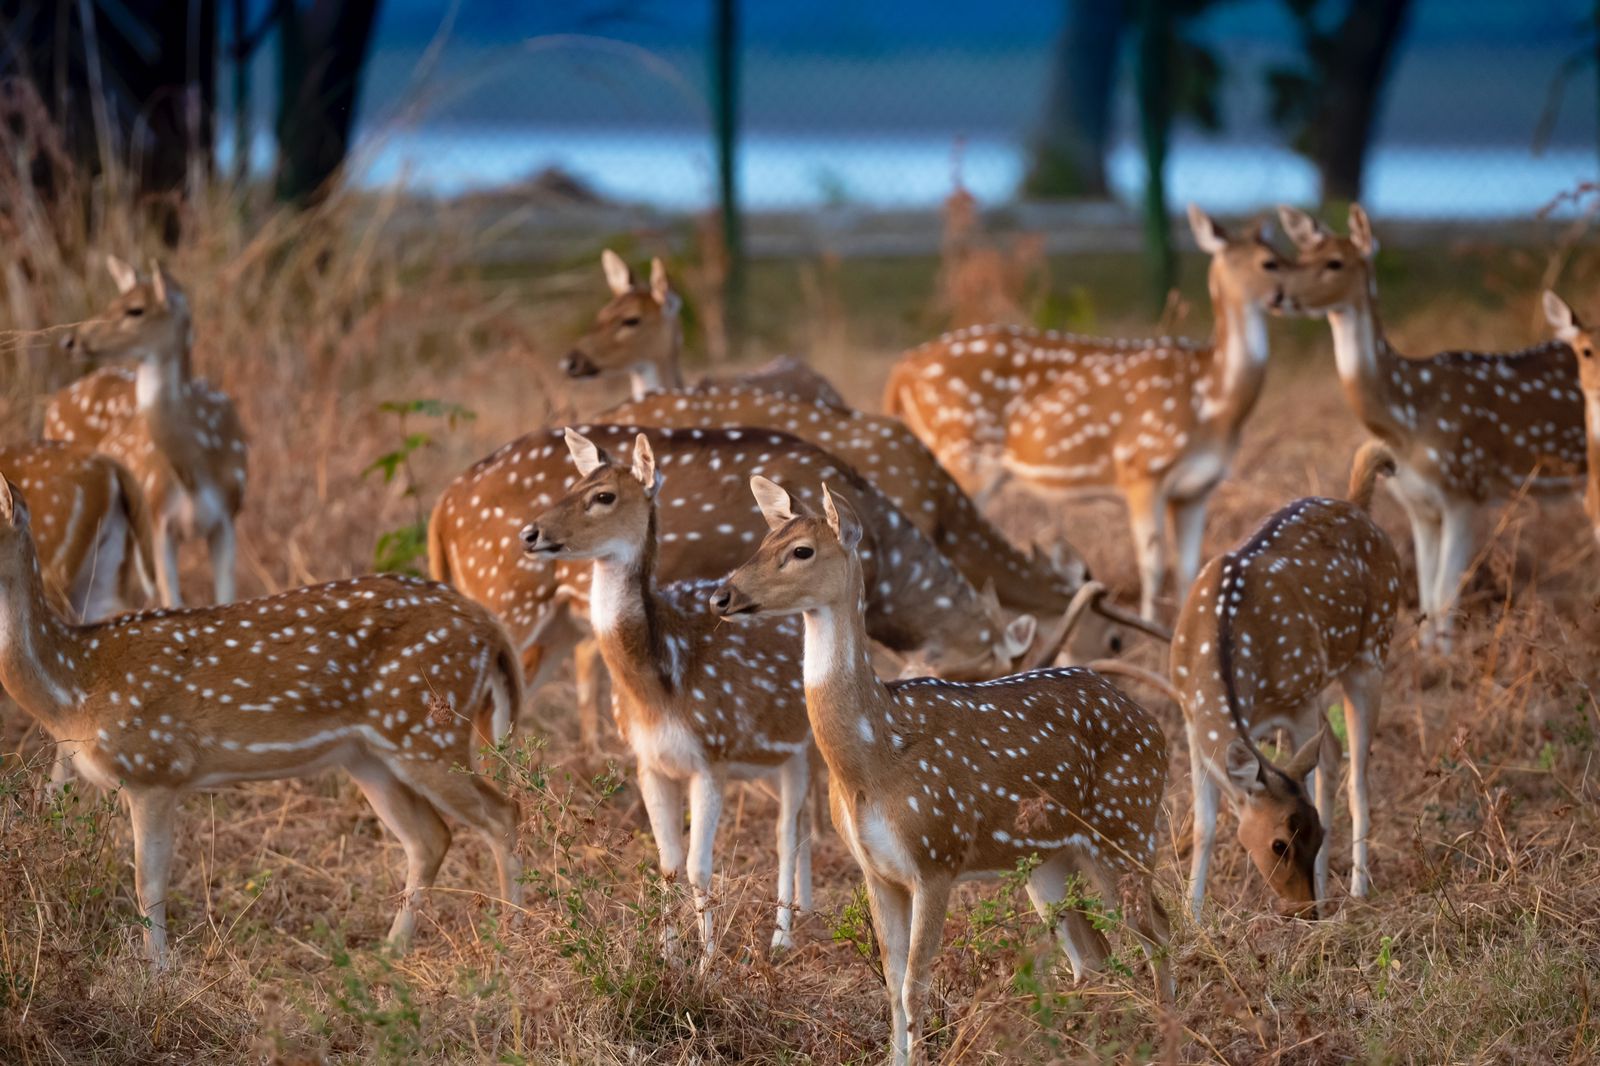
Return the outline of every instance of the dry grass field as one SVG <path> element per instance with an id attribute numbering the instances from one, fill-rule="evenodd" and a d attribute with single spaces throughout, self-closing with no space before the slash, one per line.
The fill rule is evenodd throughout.
<path id="1" fill-rule="evenodd" d="M 732 795 L 718 854 L 716 899 L 727 929 L 716 964 L 704 977 L 662 952 L 661 928 L 687 919 L 677 886 L 662 883 L 626 755 L 614 735 L 599 757 L 579 752 L 570 686 L 556 686 L 524 717 L 496 772 L 522 806 L 527 889 L 524 912 L 507 917 L 486 904 L 493 866 L 477 840 L 460 833 L 407 956 L 393 959 L 380 945 L 401 883 L 402 853 L 345 778 L 266 784 L 193 799 L 185 804 L 171 911 L 176 969 L 153 979 L 139 954 L 127 818 L 112 798 L 79 788 L 54 802 L 43 791 L 49 753 L 17 724 L 0 771 L 0 1063 L 388 1062 L 629 1064 L 878 1062 L 888 1020 L 855 866 L 831 830 L 816 845 L 817 903 L 791 956 L 769 960 L 773 801 L 755 792 Z M 1600 990 L 1600 715 L 1594 697 L 1600 579 L 1595 546 L 1577 501 L 1518 504 L 1496 518 L 1469 595 L 1466 636 L 1449 660 L 1419 654 L 1412 610 L 1400 629 L 1374 749 L 1374 895 L 1314 924 L 1275 918 L 1225 819 L 1204 923 L 1182 916 L 1187 760 L 1174 762 L 1158 883 L 1175 920 L 1176 1011 L 1157 1012 L 1147 971 L 1137 959 L 1079 988 L 1015 883 L 963 888 L 948 920 L 931 1000 L 933 1057 L 941 1064 L 1123 1062 L 1583 1062 L 1600 1056 L 1591 1003 Z M 335 200 L 308 218 L 266 215 L 245 226 L 232 202 L 198 207 L 169 264 L 191 290 L 201 370 L 237 397 L 253 441 L 251 485 L 243 520 L 240 587 L 248 594 L 369 570 L 381 533 L 391 554 L 407 554 L 409 530 L 452 474 L 509 437 L 613 399 L 610 385 L 566 386 L 553 364 L 605 291 L 595 261 L 475 272 L 472 243 L 439 207 L 428 237 L 386 238 L 379 224 L 392 204 Z M 1135 262 L 1112 256 L 1046 262 L 1023 251 L 963 279 L 948 263 L 801 260 L 758 264 L 751 280 L 753 349 L 804 351 L 869 409 L 895 352 L 1000 295 L 1024 316 L 1127 336 L 1148 331 Z M 1292 496 L 1339 490 L 1361 431 L 1343 404 L 1322 323 L 1276 323 L 1270 380 L 1232 479 L 1217 494 L 1206 549 L 1219 551 Z M 1543 336 L 1533 308 L 1557 235 L 1532 226 L 1524 249 L 1462 244 L 1384 253 L 1382 283 L 1390 333 L 1403 350 L 1524 345 Z M 111 291 L 90 253 L 139 247 L 126 224 L 14 234 L 0 250 L 7 373 L 4 440 L 35 430 L 41 392 L 71 374 L 37 328 L 81 318 Z M 1138 585 L 1119 506 L 1047 504 L 1015 493 L 998 512 L 1017 539 L 1069 538 L 1127 602 Z M 1168 307 L 1171 328 L 1196 335 L 1210 327 L 1199 260 L 1184 261 L 1186 305 Z M 1580 311 L 1591 310 L 1600 259 L 1579 246 L 1564 263 L 1561 286 Z M 461 405 L 473 418 L 381 409 L 416 399 Z M 1336 880 L 1349 872 L 1343 796 L 1332 839 Z M 1386 498 L 1378 516 L 1410 558 L 1403 516 Z M 368 467 L 421 433 L 390 481 Z M 690 284 L 689 309 L 703 325 L 716 308 Z M 1181 754 L 1176 709 L 1154 704 Z M 673 265 L 690 279 L 714 274 L 691 258 Z M 192 595 L 205 587 L 191 550 Z"/>

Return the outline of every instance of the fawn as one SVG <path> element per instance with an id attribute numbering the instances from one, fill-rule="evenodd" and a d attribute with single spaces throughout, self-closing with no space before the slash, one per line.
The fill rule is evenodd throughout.
<path id="1" fill-rule="evenodd" d="M 833 821 L 864 873 L 890 1001 L 893 1062 L 906 1064 L 919 1052 L 922 1004 L 955 880 L 1007 872 L 1029 858 L 1040 860 L 1028 876 L 1029 898 L 1047 921 L 1071 893 L 1068 880 L 1078 875 L 1106 906 L 1129 901 L 1130 926 L 1151 957 L 1163 998 L 1172 996 L 1164 952 L 1169 926 L 1149 877 L 1166 771 L 1166 741 L 1156 721 L 1102 677 L 1082 668 L 1045 670 L 964 685 L 930 678 L 884 684 L 872 673 L 863 613 L 864 577 L 857 550 L 865 533 L 851 505 L 823 487 L 821 518 L 772 481 L 757 476 L 750 485 L 771 530 L 755 553 L 712 595 L 712 608 L 725 617 L 802 614 L 804 622 L 803 690 L 814 740 L 828 769 Z M 1107 956 L 1107 942 L 1082 908 L 1074 904 L 1060 912 L 1056 930 L 1079 980 Z"/>

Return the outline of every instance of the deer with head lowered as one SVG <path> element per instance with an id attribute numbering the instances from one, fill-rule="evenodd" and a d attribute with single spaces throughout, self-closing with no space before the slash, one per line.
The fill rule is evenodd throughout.
<path id="1" fill-rule="evenodd" d="M 1512 353 L 1449 351 L 1418 359 L 1398 354 L 1386 340 L 1379 316 L 1374 259 L 1378 249 L 1367 215 L 1359 204 L 1349 209 L 1349 236 L 1339 236 L 1302 211 L 1280 208 L 1284 228 L 1300 250 L 1299 266 L 1286 274 L 1285 311 L 1326 316 L 1332 332 L 1335 361 L 1348 402 L 1368 430 L 1392 450 L 1398 470 L 1389 487 L 1408 514 L 1414 543 L 1424 643 L 1443 649 L 1449 647 L 1455 603 L 1476 548 L 1474 519 L 1483 508 L 1525 489 L 1538 493 L 1575 491 L 1582 483 L 1586 458 L 1583 399 L 1571 350 L 1559 341 Z"/>
<path id="2" fill-rule="evenodd" d="M 133 356 L 136 369 L 105 368 L 87 376 L 52 398 L 45 413 L 45 437 L 89 444 L 129 468 L 144 493 L 152 520 L 159 593 L 166 606 L 181 603 L 176 547 L 182 538 L 205 538 L 209 545 L 215 601 L 227 602 L 235 596 L 236 516 L 242 505 L 247 473 L 247 445 L 232 401 L 191 374 L 192 323 L 187 298 L 167 271 L 154 263 L 147 279 L 114 257 L 107 260 L 120 294 L 107 308 L 71 333 L 64 344 L 97 360 Z"/>
<path id="3" fill-rule="evenodd" d="M 408 863 L 404 895 L 389 935 L 400 946 L 412 936 L 420 894 L 431 886 L 451 841 L 442 813 L 482 831 L 494 852 L 502 897 L 517 902 L 516 806 L 482 778 L 459 770 L 473 765 L 475 747 L 505 737 L 522 692 L 515 654 L 492 615 L 448 589 L 406 577 L 367 577 L 310 587 L 229 605 L 125 615 L 81 626 L 59 617 L 45 596 L 25 503 L 0 481 L 0 685 L 70 753 L 77 772 L 93 784 L 120 791 L 131 811 L 137 891 L 149 959 L 157 969 L 167 965 L 167 896 L 179 800 L 184 794 L 244 781 L 307 776 L 332 767 L 345 767 L 404 847 Z"/>
<path id="4" fill-rule="evenodd" d="M 1595 334 L 1582 323 L 1571 307 L 1554 292 L 1546 291 L 1542 298 L 1546 317 L 1557 339 L 1572 348 L 1584 402 L 1587 443 L 1586 482 L 1584 499 L 1585 509 L 1597 539 L 1600 540 L 1600 367 Z"/>
<path id="5" fill-rule="evenodd" d="M 987 519 L 916 435 L 897 419 L 765 392 L 745 385 L 706 384 L 692 388 L 661 391 L 609 410 L 603 418 L 669 427 L 757 426 L 791 433 L 837 455 L 875 485 L 977 588 L 992 583 L 1000 604 L 1011 611 L 1059 617 L 1092 576 L 1072 547 L 1056 541 L 1048 555 L 1036 546 L 1031 553 L 1020 551 Z M 1124 630 L 1140 631 L 1170 642 L 1170 633 L 1096 595 L 1091 610 L 1073 630 L 1065 650 L 1071 662 L 1081 662 L 1122 652 Z"/>
<path id="6" fill-rule="evenodd" d="M 1194 807 L 1190 907 L 1199 919 L 1215 840 L 1220 795 L 1227 795 L 1238 818 L 1238 838 L 1286 913 L 1312 917 L 1329 897 L 1329 840 L 1340 751 L 1324 716 L 1323 692 L 1337 682 L 1345 693 L 1344 718 L 1351 762 L 1348 787 L 1352 824 L 1351 895 L 1362 898 L 1370 889 L 1368 756 L 1381 705 L 1383 676 L 1400 596 L 1400 569 L 1392 543 L 1368 513 L 1376 476 L 1394 471 L 1394 456 L 1379 442 L 1367 442 L 1353 462 L 1348 501 L 1315 497 L 1296 500 L 1273 514 L 1243 543 L 1205 566 L 1178 618 L 1171 654 L 1172 683 L 1120 663 L 1094 664 L 1107 672 L 1129 674 L 1162 688 L 1185 712 Z M 1295 752 L 1281 766 L 1261 753 L 1256 739 L 1280 729 L 1289 733 Z M 1304 782 L 1316 771 L 1314 805 Z"/>
<path id="7" fill-rule="evenodd" d="M 662 429 L 636 426 L 579 425 L 576 431 L 624 463 L 642 431 L 666 480 L 656 503 L 659 523 L 659 573 L 664 580 L 719 576 L 760 538 L 760 518 L 745 505 L 744 479 L 750 471 L 812 485 L 825 475 L 856 504 L 866 532 L 861 554 L 868 579 L 868 627 L 874 638 L 892 651 L 928 650 L 940 671 L 956 677 L 992 677 L 1019 662 L 1049 662 L 1068 635 L 1066 611 L 1048 626 L 1038 626 L 1030 615 L 1007 619 L 991 591 L 976 589 L 878 489 L 831 454 L 781 432 L 750 429 Z M 542 682 L 564 640 L 577 637 L 571 628 L 552 624 L 568 613 L 585 614 L 592 568 L 585 564 L 523 555 L 518 537 L 529 518 L 571 491 L 576 479 L 562 432 L 540 431 L 510 443 L 453 481 L 433 508 L 428 531 L 430 571 L 436 580 L 446 580 L 502 617 L 522 653 L 532 688 Z M 592 737 L 598 709 L 580 701 L 581 724 Z"/>
<path id="8" fill-rule="evenodd" d="M 1216 331 L 1210 344 L 1170 338 L 1134 341 L 1081 337 L 1013 326 L 974 327 L 950 333 L 905 354 L 892 370 L 885 394 L 885 410 L 902 418 L 964 486 L 985 500 L 1011 476 L 1038 490 L 1071 494 L 1119 493 L 1127 503 L 1141 579 L 1141 614 L 1153 619 L 1168 569 L 1169 548 L 1176 557 L 1176 600 L 1181 602 L 1200 565 L 1207 500 L 1230 470 L 1245 421 L 1254 408 L 1264 380 L 1268 356 L 1265 313 L 1281 299 L 1281 258 L 1256 230 L 1232 236 L 1192 204 L 1188 215 L 1198 245 L 1210 258 L 1209 281 Z"/>
<path id="9" fill-rule="evenodd" d="M 682 388 L 684 382 L 679 365 L 682 346 L 681 299 L 673 290 L 661 259 L 652 259 L 649 284 L 640 283 L 622 258 L 609 249 L 602 252 L 602 266 L 613 297 L 598 311 L 593 324 L 562 359 L 559 367 L 571 378 L 580 379 L 625 372 L 629 375 L 632 397 L 638 401 L 653 391 Z M 848 411 L 848 404 L 828 381 L 802 361 L 782 355 L 755 369 L 738 375 L 728 383 Z"/>
<path id="10" fill-rule="evenodd" d="M 1041 916 L 1052 919 L 1079 979 L 1107 957 L 1107 942 L 1078 901 L 1058 911 L 1075 876 L 1109 908 L 1126 901 L 1132 930 L 1153 958 L 1162 997 L 1172 995 L 1164 952 L 1169 924 L 1151 888 L 1150 871 L 1166 771 L 1166 743 L 1160 727 L 1147 713 L 1097 673 L 1078 668 L 1044 670 L 971 685 L 926 679 L 883 684 L 871 670 L 862 605 L 866 585 L 857 551 L 864 532 L 850 505 L 823 487 L 821 517 L 769 480 L 756 476 L 750 484 L 771 530 L 755 554 L 712 595 L 713 609 L 727 617 L 801 614 L 804 624 L 803 681 L 813 738 L 828 768 L 833 821 L 863 871 L 891 1007 L 893 1061 L 902 1065 L 920 1056 L 921 1009 L 955 881 L 1004 873 L 1033 856 L 1028 892 Z"/>

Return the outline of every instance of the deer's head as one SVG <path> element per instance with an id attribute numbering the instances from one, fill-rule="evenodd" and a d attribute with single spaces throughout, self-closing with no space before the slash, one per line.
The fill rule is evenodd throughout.
<path id="1" fill-rule="evenodd" d="M 672 358 L 677 346 L 681 300 L 671 288 L 661 259 L 652 259 L 649 285 L 640 285 L 623 259 L 608 249 L 602 253 L 602 266 L 613 297 L 599 310 L 590 329 L 579 338 L 561 362 L 561 368 L 569 377 L 578 378 L 625 372 L 657 380 Z"/>
<path id="2" fill-rule="evenodd" d="M 1238 740 L 1227 748 L 1227 765 L 1220 779 L 1238 815 L 1238 837 L 1253 863 L 1279 899 L 1279 913 L 1312 918 L 1317 916 L 1314 867 L 1324 834 L 1319 817 L 1305 787 L 1305 778 L 1317 765 L 1322 745 L 1331 741 L 1325 727 L 1281 765 L 1268 760 L 1253 744 Z"/>
<path id="3" fill-rule="evenodd" d="M 1359 204 L 1351 204 L 1348 217 L 1349 236 L 1341 236 L 1305 212 L 1289 207 L 1279 207 L 1279 213 L 1284 229 L 1299 252 L 1298 262 L 1285 275 L 1285 296 L 1282 309 L 1287 313 L 1319 315 L 1352 309 L 1370 298 L 1373 286 L 1373 261 L 1378 248 L 1368 217 Z"/>
<path id="4" fill-rule="evenodd" d="M 860 568 L 855 552 L 863 536 L 862 526 L 850 505 L 822 486 L 823 514 L 818 515 L 770 479 L 755 475 L 749 483 L 769 530 L 753 556 L 712 593 L 712 608 L 723 616 L 793 614 L 841 603 L 849 604 L 852 593 L 860 599 Z"/>
<path id="5" fill-rule="evenodd" d="M 574 429 L 565 429 L 565 439 L 580 478 L 571 490 L 520 532 L 523 549 L 528 555 L 572 559 L 629 559 L 637 557 L 653 534 L 654 500 L 662 481 L 647 437 L 641 433 L 635 438 L 630 465 L 619 463 Z"/>
<path id="6" fill-rule="evenodd" d="M 1584 325 L 1570 306 L 1552 291 L 1546 290 L 1542 298 L 1545 315 L 1555 337 L 1572 348 L 1576 356 L 1581 383 L 1585 393 L 1600 393 L 1600 358 L 1594 333 Z"/>
<path id="7" fill-rule="evenodd" d="M 1245 306 L 1274 310 L 1278 309 L 1284 299 L 1283 276 L 1287 265 L 1276 249 L 1268 242 L 1265 225 L 1258 223 L 1236 233 L 1230 233 L 1194 204 L 1188 207 L 1189 222 L 1198 247 L 1210 257 L 1208 281 L 1213 302 L 1219 306 Z"/>
<path id="8" fill-rule="evenodd" d="M 128 264 L 113 256 L 107 256 L 107 266 L 119 290 L 118 295 L 100 312 L 80 325 L 63 339 L 62 347 L 70 353 L 93 360 L 124 358 L 159 359 L 177 355 L 188 348 L 191 320 L 186 296 L 174 278 L 159 264 L 152 261 L 148 275 L 142 277 Z"/>

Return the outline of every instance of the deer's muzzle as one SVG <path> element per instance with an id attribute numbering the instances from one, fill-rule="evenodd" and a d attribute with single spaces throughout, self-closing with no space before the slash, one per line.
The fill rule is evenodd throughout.
<path id="1" fill-rule="evenodd" d="M 560 369 L 570 378 L 585 378 L 595 376 L 599 373 L 599 369 L 581 350 L 573 349 L 566 354 L 560 361 Z"/>
<path id="2" fill-rule="evenodd" d="M 753 613 L 760 607 L 756 602 L 732 584 L 725 584 L 715 589 L 710 598 L 710 604 L 714 612 L 723 617 Z"/>
<path id="3" fill-rule="evenodd" d="M 554 554 L 560 551 L 563 545 L 542 535 L 541 531 L 537 526 L 530 524 L 520 531 L 519 537 L 526 555 Z"/>

